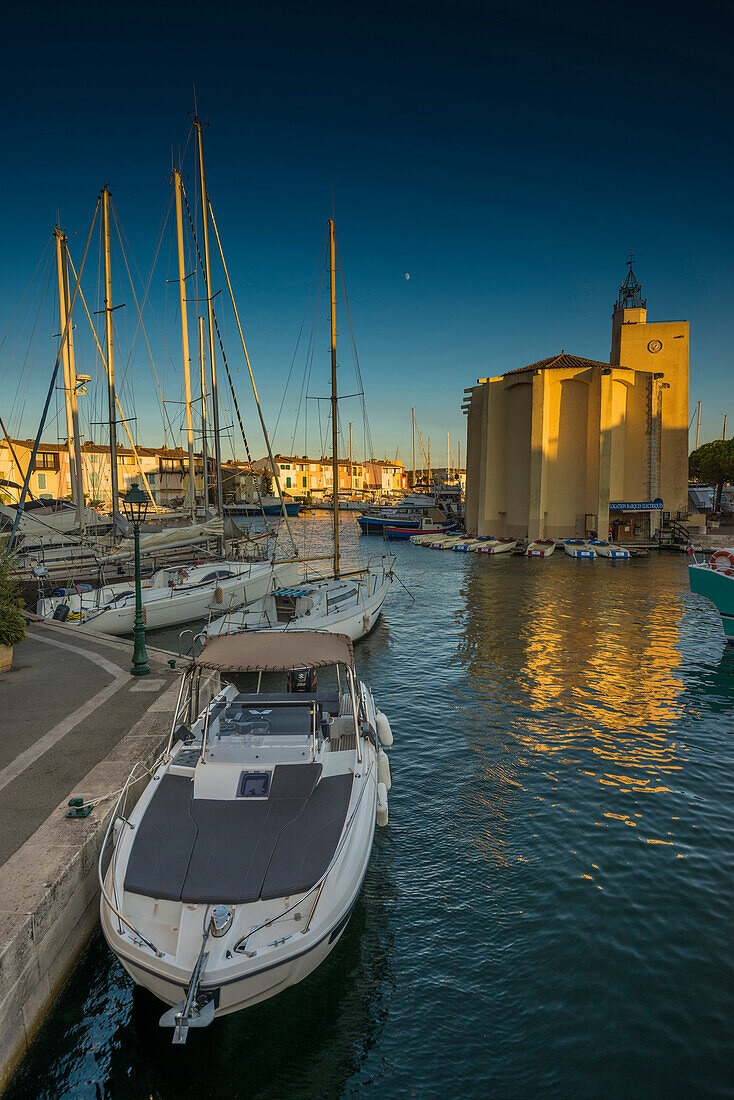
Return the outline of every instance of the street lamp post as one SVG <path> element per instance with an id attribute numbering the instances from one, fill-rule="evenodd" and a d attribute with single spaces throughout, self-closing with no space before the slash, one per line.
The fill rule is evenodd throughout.
<path id="1" fill-rule="evenodd" d="M 146 495 L 134 482 L 124 498 L 123 503 L 126 516 L 132 522 L 134 531 L 135 595 L 134 641 L 133 660 L 131 670 L 132 676 L 142 676 L 151 673 L 145 645 L 145 629 L 142 607 L 140 555 L 139 537 L 141 524 L 147 516 L 148 502 Z"/>

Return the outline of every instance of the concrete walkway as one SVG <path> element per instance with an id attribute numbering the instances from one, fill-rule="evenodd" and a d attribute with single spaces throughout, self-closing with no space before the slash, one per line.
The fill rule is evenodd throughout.
<path id="1" fill-rule="evenodd" d="M 149 768 L 166 742 L 180 679 L 169 670 L 167 652 L 149 649 L 151 676 L 133 678 L 129 673 L 133 644 L 60 624 L 31 622 L 26 640 L 15 649 L 13 670 L 0 676 L 0 1023 L 0 1091 L 25 1051 L 99 919 L 97 865 L 107 824 L 116 800 L 106 796 L 121 788 L 136 761 Z M 71 795 L 102 799 L 84 820 L 65 817 Z M 130 793 L 132 806 L 143 784 Z"/>
<path id="2" fill-rule="evenodd" d="M 0 740 L 0 867 L 29 838 L 63 799 L 84 792 L 76 786 L 118 743 L 156 699 L 175 680 L 161 651 L 150 652 L 151 676 L 133 678 L 129 673 L 132 644 L 44 623 L 30 623 L 26 640 L 15 648 L 13 669 L 0 677 L 0 713 L 2 717 Z"/>

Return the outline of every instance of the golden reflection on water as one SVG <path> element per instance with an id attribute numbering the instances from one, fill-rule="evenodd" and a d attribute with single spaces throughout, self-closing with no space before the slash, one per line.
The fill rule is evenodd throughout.
<path id="1" fill-rule="evenodd" d="M 519 747 L 541 765 L 541 773 L 554 785 L 570 763 L 580 776 L 592 777 L 601 787 L 639 795 L 668 792 L 670 777 L 680 770 L 686 754 L 675 733 L 683 711 L 681 696 L 684 688 L 679 637 L 683 606 L 678 574 L 648 568 L 647 562 L 627 571 L 593 567 L 582 572 L 574 562 L 546 563 L 555 567 L 533 571 L 533 564 L 515 559 L 500 573 L 478 565 L 467 579 L 465 633 L 459 652 L 466 661 L 471 691 L 494 726 L 501 722 Z M 511 755 L 493 775 L 493 805 L 510 784 L 520 785 L 525 768 L 521 756 Z M 636 829 L 635 814 L 603 814 L 600 825 L 612 818 Z M 481 737 L 472 739 L 481 754 Z"/>

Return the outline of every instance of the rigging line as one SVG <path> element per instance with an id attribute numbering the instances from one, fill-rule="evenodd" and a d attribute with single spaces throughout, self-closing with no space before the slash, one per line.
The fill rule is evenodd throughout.
<path id="1" fill-rule="evenodd" d="M 5 342 L 11 331 L 19 313 L 28 292 L 32 285 L 47 252 L 51 246 L 51 241 L 49 238 L 43 250 L 30 279 L 14 313 L 7 330 L 0 343 L 0 349 L 4 346 Z"/>
<path id="2" fill-rule="evenodd" d="M 244 337 L 223 251 L 211 202 L 207 201 L 208 208 L 217 241 L 218 247 L 238 329 L 261 425 L 276 486 L 278 498 L 281 505 L 282 517 L 294 550 L 297 556 L 297 549 L 283 498 L 278 470 L 274 460 L 270 439 L 265 422 Z"/>
<path id="3" fill-rule="evenodd" d="M 10 553 L 22 515 L 30 481 L 30 472 L 34 467 L 45 422 L 56 381 L 63 348 L 71 322 L 73 310 L 80 284 L 81 277 L 85 265 L 94 228 L 101 201 L 101 195 L 98 197 L 83 256 L 78 278 L 70 301 L 65 323 L 60 339 L 59 349 L 55 361 L 50 384 L 37 434 L 35 438 L 29 462 L 29 466 L 16 509 L 16 513 L 10 537 L 6 547 L 6 552 Z"/>
<path id="4" fill-rule="evenodd" d="M 317 265 L 321 270 L 321 275 L 312 325 L 306 355 L 306 360 L 293 433 L 291 447 L 292 451 L 295 446 L 295 440 L 301 408 L 305 406 L 306 412 L 308 408 L 308 389 L 310 382 L 314 358 L 316 334 L 318 329 L 318 322 L 323 294 L 323 285 L 326 267 L 324 260 L 326 256 L 328 245 L 328 229 Z M 308 448 L 306 443 L 306 454 Z"/>
<path id="5" fill-rule="evenodd" d="M 16 402 L 20 402 L 20 406 L 17 414 L 19 427 L 24 414 L 31 383 L 31 375 L 36 358 L 40 335 L 39 319 L 46 306 L 52 281 L 53 267 L 52 259 L 49 258 L 48 273 L 46 288 L 43 296 L 39 301 L 29 344 L 25 354 L 10 414 L 11 421 L 15 413 Z M 21 398 L 20 394 L 20 387 L 21 379 L 25 379 L 25 389 Z M 30 369 L 26 370 L 30 359 Z"/>
<path id="6" fill-rule="evenodd" d="M 122 239 L 122 235 L 116 216 L 114 204 L 110 203 L 125 266 L 138 313 L 138 323 L 130 347 L 126 369 L 130 362 L 137 337 L 138 328 L 142 328 L 151 363 L 162 402 L 163 394 L 156 369 L 142 316 L 142 311 L 137 298 Z M 148 282 L 143 300 L 143 307 L 146 304 L 153 275 L 169 214 L 172 200 L 170 196 L 155 252 Z M 133 256 L 133 261 L 141 283 L 143 282 Z"/>
<path id="7" fill-rule="evenodd" d="M 276 420 L 273 435 L 274 439 L 277 436 L 278 428 L 286 396 L 297 354 L 303 330 L 308 313 L 312 294 L 317 275 L 321 266 L 321 255 L 325 246 L 322 242 L 321 250 L 314 271 L 297 339 L 280 406 Z M 326 240 L 326 232 L 323 239 Z"/>
<path id="8" fill-rule="evenodd" d="M 19 476 L 23 476 L 21 472 L 22 468 L 20 462 L 13 446 L 13 442 L 1 417 L 0 418 L 0 428 L 3 432 L 6 439 Z M 31 491 L 29 486 L 28 493 L 33 500 L 37 499 Z"/>
<path id="9" fill-rule="evenodd" d="M 163 392 L 156 369 L 142 316 L 142 311 L 138 301 L 127 260 L 119 225 L 116 217 L 114 205 L 110 203 L 125 266 L 138 313 L 138 321 L 131 345 L 123 377 L 126 378 L 137 335 L 138 329 L 142 329 L 153 371 L 160 395 L 163 413 L 164 438 L 166 419 L 171 430 L 172 440 L 175 440 L 175 433 L 166 409 Z M 143 300 L 143 306 L 145 306 L 165 228 L 170 210 L 170 199 L 154 256 L 150 275 Z M 138 276 L 142 285 L 142 279 L 136 265 Z"/>
<path id="10" fill-rule="evenodd" d="M 338 240 L 336 240 L 336 247 L 339 268 L 343 290 L 345 307 L 347 315 L 349 330 L 359 389 L 362 391 L 362 400 L 363 416 L 365 421 L 367 438 L 369 442 L 371 450 L 373 449 L 372 437 L 366 410 L 366 399 L 364 395 L 364 386 L 354 334 L 344 274 L 342 261 L 339 248 Z"/>
<path id="11" fill-rule="evenodd" d="M 120 403 L 119 396 L 115 393 L 116 402 L 123 426 L 129 440 L 138 468 L 155 511 L 160 510 L 154 499 L 144 471 Z M 95 329 L 92 320 L 84 295 L 80 287 L 80 295 L 94 338 L 99 355 L 106 368 L 106 361 Z M 75 279 L 77 278 L 73 263 L 67 247 L 67 256 L 72 273 Z"/>
<path id="12" fill-rule="evenodd" d="M 252 460 L 236 395 L 218 323 L 216 315 L 213 310 L 213 319 L 224 364 L 242 437 L 248 461 L 252 463 Z M 199 250 L 198 241 L 195 235 L 191 213 L 183 184 L 180 185 L 190 223 L 197 255 L 200 266 L 204 272 L 203 259 Z"/>

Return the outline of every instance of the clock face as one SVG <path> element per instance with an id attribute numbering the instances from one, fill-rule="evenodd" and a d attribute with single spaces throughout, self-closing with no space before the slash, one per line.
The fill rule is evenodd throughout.
<path id="1" fill-rule="evenodd" d="M 648 349 L 651 353 L 655 353 L 659 352 L 662 348 L 662 342 L 659 340 L 653 340 L 648 343 Z"/>

